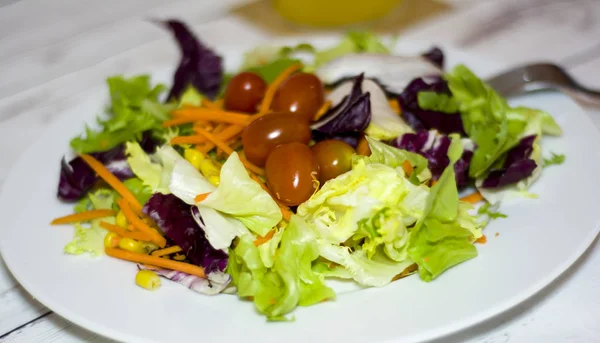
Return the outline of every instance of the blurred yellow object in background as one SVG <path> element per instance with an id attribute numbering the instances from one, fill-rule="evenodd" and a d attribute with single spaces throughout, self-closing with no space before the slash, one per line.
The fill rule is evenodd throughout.
<path id="1" fill-rule="evenodd" d="M 370 21 L 382 17 L 399 4 L 402 0 L 272 0 L 275 8 L 283 17 L 292 22 L 305 25 L 325 27 L 343 26 Z"/>

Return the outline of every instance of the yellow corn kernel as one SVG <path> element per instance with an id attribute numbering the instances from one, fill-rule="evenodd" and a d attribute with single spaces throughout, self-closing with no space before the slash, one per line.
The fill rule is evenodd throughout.
<path id="1" fill-rule="evenodd" d="M 203 154 L 199 151 L 195 149 L 185 149 L 184 152 L 184 158 L 197 169 L 200 169 L 201 162 L 205 159 Z"/>
<path id="2" fill-rule="evenodd" d="M 159 289 L 161 285 L 161 281 L 159 276 L 154 272 L 150 270 L 140 270 L 136 275 L 135 281 L 137 285 L 143 288 L 153 291 Z"/>
<path id="3" fill-rule="evenodd" d="M 126 229 L 128 226 L 128 222 L 123 212 L 121 211 L 119 211 L 116 216 L 116 225 Z"/>
<path id="4" fill-rule="evenodd" d="M 118 246 L 120 242 L 121 238 L 121 236 L 113 232 L 108 232 L 105 237 L 104 242 L 104 246 L 110 248 L 114 248 Z"/>
<path id="5" fill-rule="evenodd" d="M 213 184 L 217 186 L 219 185 L 220 181 L 220 169 L 213 161 L 209 159 L 204 159 L 206 160 L 201 161 L 200 166 L 199 168 L 201 173 Z"/>
<path id="6" fill-rule="evenodd" d="M 129 251 L 139 253 L 146 254 L 147 252 L 145 246 L 141 243 L 135 240 L 130 238 L 124 237 L 125 238 L 121 238 L 118 244 L 119 248 Z"/>

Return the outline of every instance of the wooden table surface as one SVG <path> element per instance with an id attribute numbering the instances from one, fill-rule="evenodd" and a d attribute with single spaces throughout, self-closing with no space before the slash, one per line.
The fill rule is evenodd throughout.
<path id="1" fill-rule="evenodd" d="M 8 171 L 21 154 L 62 112 L 103 82 L 107 75 L 122 73 L 142 73 L 177 59 L 177 51 L 171 47 L 170 39 L 143 20 L 152 17 L 179 17 L 191 23 L 196 32 L 210 45 L 250 41 L 265 42 L 274 37 L 321 32 L 290 25 L 274 15 L 268 3 L 254 3 L 229 11 L 229 6 L 242 4 L 241 0 L 195 1 L 125 0 L 121 1 L 63 0 L 0 0 L 0 190 Z M 405 0 L 403 6 L 381 20 L 371 24 L 368 28 L 381 33 L 401 33 L 401 38 L 445 43 L 481 56 L 511 64 L 540 60 L 554 61 L 563 65 L 584 84 L 600 88 L 600 0 L 466 0 L 437 3 L 430 0 Z M 475 327 L 436 342 L 600 342 L 600 247 L 597 240 L 584 256 L 559 279 L 533 298 L 514 309 Z M 0 258 L 0 342 L 109 342 L 104 339 L 63 319 L 35 300 L 14 280 Z M 590 111 L 589 115 L 600 127 L 600 112 Z"/>

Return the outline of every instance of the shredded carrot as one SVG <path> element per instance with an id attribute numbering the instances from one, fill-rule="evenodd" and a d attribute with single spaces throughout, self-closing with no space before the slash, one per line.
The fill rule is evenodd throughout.
<path id="1" fill-rule="evenodd" d="M 173 256 L 173 259 L 179 261 L 184 261 L 186 258 L 186 256 L 182 254 L 175 254 L 177 255 Z"/>
<path id="2" fill-rule="evenodd" d="M 201 104 L 203 106 L 207 108 L 214 109 L 220 109 L 220 106 L 213 102 L 207 99 L 202 99 Z"/>
<path id="3" fill-rule="evenodd" d="M 214 129 L 212 132 L 214 134 L 218 134 L 223 131 L 223 130 L 229 126 L 228 124 L 224 123 L 219 123 Z"/>
<path id="4" fill-rule="evenodd" d="M 69 224 L 77 222 L 85 221 L 89 221 L 95 219 L 106 217 L 115 216 L 117 212 L 110 210 L 92 210 L 88 211 L 72 214 L 54 219 L 51 223 L 51 225 Z"/>
<path id="5" fill-rule="evenodd" d="M 273 197 L 271 193 L 267 187 L 255 174 L 251 173 L 250 172 L 250 177 L 260 185 L 263 189 L 264 190 L 271 195 L 279 207 L 283 217 L 283 219 L 289 222 L 293 213 L 290 211 L 288 207 L 282 204 Z"/>
<path id="6" fill-rule="evenodd" d="M 323 117 L 327 112 L 331 106 L 331 101 L 328 100 L 320 107 L 313 119 L 313 121 L 316 121 Z"/>
<path id="7" fill-rule="evenodd" d="M 151 254 L 152 256 L 156 256 L 158 257 L 171 254 L 180 252 L 181 250 L 180 246 L 172 246 L 170 247 L 153 251 Z"/>
<path id="8" fill-rule="evenodd" d="M 485 235 L 482 235 L 481 237 L 476 240 L 475 239 L 475 243 L 484 244 L 487 242 L 487 239 Z"/>
<path id="9" fill-rule="evenodd" d="M 223 108 L 224 99 L 219 99 L 215 101 L 215 105 L 219 107 L 217 108 Z"/>
<path id="10" fill-rule="evenodd" d="M 222 150 L 228 155 L 232 154 L 234 151 L 230 146 L 219 138 L 212 134 L 202 129 L 198 128 L 198 132 Z M 264 170 L 254 165 L 245 159 L 245 157 L 240 155 L 239 157 L 241 162 L 243 163 L 246 168 L 255 173 L 260 175 L 264 175 Z"/>
<path id="11" fill-rule="evenodd" d="M 82 154 L 81 157 L 92 169 L 118 193 L 126 200 L 134 211 L 138 214 L 142 214 L 142 207 L 140 203 L 124 184 L 101 163 L 93 157 L 86 154 Z"/>
<path id="12" fill-rule="evenodd" d="M 473 193 L 460 199 L 462 201 L 468 202 L 474 204 L 479 202 L 483 200 L 482 194 L 477 191 Z"/>
<path id="13" fill-rule="evenodd" d="M 259 246 L 271 240 L 275 233 L 275 229 L 271 229 L 264 237 L 258 237 L 254 240 L 254 244 L 255 246 Z"/>
<path id="14" fill-rule="evenodd" d="M 400 115 L 401 113 L 401 109 L 399 104 L 397 100 L 395 99 L 390 99 L 389 102 L 389 104 L 392 109 L 396 114 Z"/>
<path id="15" fill-rule="evenodd" d="M 430 180 L 430 187 L 436 186 L 434 185 L 439 181 L 435 180 Z"/>
<path id="16" fill-rule="evenodd" d="M 147 224 L 134 213 L 129 205 L 126 201 L 119 199 L 118 204 L 129 223 L 131 223 L 136 229 L 145 234 L 149 237 L 151 241 L 163 249 L 166 245 L 166 239 L 159 233 L 154 229 Z"/>
<path id="17" fill-rule="evenodd" d="M 200 120 L 207 121 L 212 121 L 220 123 L 226 123 L 242 125 L 246 125 L 252 120 L 252 116 L 245 113 L 231 112 L 217 109 L 197 108 L 190 108 L 186 109 L 182 109 L 172 112 L 175 117 L 176 118 L 163 122 L 163 127 L 167 127 L 193 122 Z"/>
<path id="18" fill-rule="evenodd" d="M 371 155 L 371 151 L 368 142 L 364 136 L 359 140 L 356 151 L 358 155 L 365 156 L 369 156 Z"/>
<path id="19" fill-rule="evenodd" d="M 405 172 L 408 176 L 412 175 L 412 174 L 414 170 L 413 166 L 412 166 L 408 160 L 405 160 L 402 165 L 402 167 Z"/>
<path id="20" fill-rule="evenodd" d="M 289 67 L 282 72 L 268 87 L 260 107 L 259 113 L 266 114 L 269 110 L 275 94 L 280 85 L 293 73 L 301 68 L 302 68 L 302 64 L 294 64 Z"/>
<path id="21" fill-rule="evenodd" d="M 151 238 L 147 235 L 141 232 L 135 231 L 134 232 L 126 230 L 123 228 L 119 226 L 115 225 L 102 221 L 99 225 L 109 231 L 113 232 L 123 237 L 131 238 L 136 240 L 149 242 Z"/>
<path id="22" fill-rule="evenodd" d="M 213 132 L 220 140 L 226 141 L 231 139 L 237 136 L 244 130 L 245 126 L 236 125 L 226 126 L 222 131 L 218 131 L 219 127 L 218 125 Z M 177 144 L 201 144 L 207 142 L 207 138 L 199 134 L 198 135 L 184 136 L 178 136 L 171 139 L 170 143 L 174 145 Z M 207 145 L 198 150 L 205 152 L 212 150 L 216 146 L 211 143 L 207 143 Z M 208 130 L 198 127 L 193 129 L 197 134 L 200 129 Z"/>
<path id="23" fill-rule="evenodd" d="M 195 203 L 201 202 L 202 201 L 208 197 L 211 193 L 212 192 L 206 192 L 208 193 L 203 193 L 196 196 L 194 200 Z"/>
<path id="24" fill-rule="evenodd" d="M 120 259 L 159 267 L 182 272 L 200 277 L 205 278 L 204 268 L 183 262 L 174 261 L 154 256 L 113 248 L 105 248 L 105 253 L 109 256 Z"/>

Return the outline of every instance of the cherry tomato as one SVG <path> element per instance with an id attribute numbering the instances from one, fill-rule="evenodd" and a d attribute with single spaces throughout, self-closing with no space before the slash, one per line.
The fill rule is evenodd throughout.
<path id="1" fill-rule="evenodd" d="M 226 88 L 224 95 L 224 109 L 231 111 L 235 111 L 249 113 L 256 113 L 257 106 L 264 96 L 267 88 L 266 82 L 257 74 L 250 72 L 242 72 L 231 79 Z"/>
<path id="2" fill-rule="evenodd" d="M 319 179 L 319 168 L 316 160 L 309 147 L 302 143 L 294 142 L 277 146 L 270 154 L 265 165 L 265 171 L 268 188 L 275 197 L 282 203 L 289 206 L 296 206 L 309 199 L 316 189 L 317 183 L 312 181 Z"/>
<path id="3" fill-rule="evenodd" d="M 322 141 L 314 145 L 311 149 L 316 159 L 319 166 L 320 175 L 319 180 L 321 184 L 342 174 L 350 170 L 352 166 L 352 156 L 355 152 L 354 148 L 348 144 L 342 141 L 333 139 Z"/>
<path id="4" fill-rule="evenodd" d="M 312 121 L 319 109 L 325 102 L 325 97 L 324 86 L 318 77 L 313 74 L 307 73 L 297 73 L 292 75 L 286 80 L 281 85 L 276 92 L 271 107 L 274 111 L 283 112 L 288 112 L 293 113 L 303 118 L 308 122 Z"/>
<path id="5" fill-rule="evenodd" d="M 242 143 L 246 157 L 249 161 L 258 166 L 263 167 L 270 152 L 277 146 L 281 144 L 293 142 L 299 142 L 307 145 L 311 138 L 311 130 L 308 124 L 303 120 L 297 116 L 291 114 L 271 113 L 263 116 L 255 120 L 245 128 L 242 134 Z"/>

